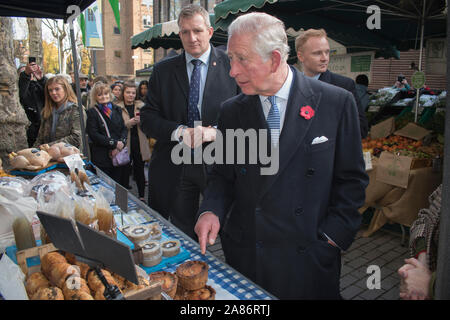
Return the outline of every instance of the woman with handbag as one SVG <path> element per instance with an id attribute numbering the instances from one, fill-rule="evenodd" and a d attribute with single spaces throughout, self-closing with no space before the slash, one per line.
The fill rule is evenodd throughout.
<path id="1" fill-rule="evenodd" d="M 91 90 L 91 101 L 96 104 L 87 111 L 87 117 L 86 130 L 92 142 L 92 162 L 101 170 L 107 174 L 114 180 L 123 186 L 125 181 L 121 181 L 122 173 L 129 161 L 126 145 L 127 141 L 127 129 L 123 121 L 121 108 L 111 102 L 112 98 L 111 90 L 110 86 L 101 82 L 96 82 Z"/>
<path id="2" fill-rule="evenodd" d="M 128 130 L 127 145 L 131 161 L 131 167 L 125 170 L 123 179 L 128 183 L 129 181 L 129 171 L 132 166 L 133 176 L 137 185 L 139 197 L 141 201 L 145 202 L 145 178 L 144 169 L 145 161 L 150 160 L 150 150 L 147 138 L 140 128 L 140 108 L 144 106 L 143 102 L 139 100 L 135 100 L 137 91 L 136 89 L 136 85 L 132 80 L 124 83 L 122 91 L 121 100 L 117 105 L 122 108 L 122 114 L 125 125 Z"/>

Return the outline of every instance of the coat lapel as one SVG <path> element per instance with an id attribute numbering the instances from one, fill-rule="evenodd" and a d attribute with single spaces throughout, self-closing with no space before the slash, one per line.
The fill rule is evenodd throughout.
<path id="1" fill-rule="evenodd" d="M 309 105 L 317 113 L 321 95 L 313 92 L 308 82 L 302 74 L 296 70 L 292 68 L 294 74 L 287 105 L 285 118 L 282 131 L 280 136 L 279 151 L 279 168 L 277 174 L 262 176 L 262 183 L 260 197 L 262 198 L 276 180 L 282 173 L 295 154 L 297 150 L 302 144 L 307 132 L 315 118 L 307 120 L 300 115 L 300 111 L 301 107 Z"/>
<path id="2" fill-rule="evenodd" d="M 189 81 L 186 68 L 185 56 L 184 52 L 177 57 L 177 62 L 175 68 L 175 77 L 179 86 L 187 101 L 189 93 Z"/>

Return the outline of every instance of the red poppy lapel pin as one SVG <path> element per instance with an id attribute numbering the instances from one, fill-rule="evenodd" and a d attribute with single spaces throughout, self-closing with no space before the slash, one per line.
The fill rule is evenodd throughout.
<path id="1" fill-rule="evenodd" d="M 310 120 L 314 115 L 315 114 L 314 109 L 313 109 L 308 105 L 307 105 L 300 108 L 300 116 L 304 117 L 306 120 Z"/>

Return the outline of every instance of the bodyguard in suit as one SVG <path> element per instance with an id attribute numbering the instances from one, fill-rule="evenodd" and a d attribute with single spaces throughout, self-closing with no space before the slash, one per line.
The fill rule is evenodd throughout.
<path id="1" fill-rule="evenodd" d="M 182 9 L 178 17 L 179 33 L 184 49 L 182 54 L 161 61 L 155 65 L 149 83 L 145 106 L 141 110 L 141 128 L 146 135 L 157 140 L 149 167 L 149 205 L 166 218 L 170 217 L 174 224 L 191 237 L 196 237 L 193 230 L 199 202 L 199 196 L 206 185 L 205 164 L 174 164 L 171 158 L 171 150 L 179 143 L 185 143 L 192 147 L 197 147 L 203 143 L 214 140 L 218 116 L 222 102 L 238 93 L 238 88 L 235 82 L 229 75 L 230 66 L 228 58 L 224 51 L 215 49 L 209 42 L 213 32 L 207 11 L 199 5 L 188 5 Z M 194 141 L 194 121 L 201 121 L 201 126 L 195 126 L 200 138 Z"/>
<path id="2" fill-rule="evenodd" d="M 345 89 L 351 92 L 355 100 L 358 109 L 361 137 L 364 138 L 368 135 L 368 124 L 365 112 L 362 107 L 356 89 L 355 82 L 351 79 L 347 77 L 328 71 L 330 47 L 327 39 L 327 35 L 325 29 L 309 29 L 297 36 L 295 44 L 297 56 L 303 67 L 303 71 L 305 75 Z"/>
<path id="3" fill-rule="evenodd" d="M 250 13 L 237 18 L 228 28 L 228 54 L 231 66 L 230 73 L 243 92 L 223 103 L 218 126 L 223 135 L 234 130 L 266 129 L 270 134 L 267 144 L 272 144 L 271 156 L 279 152 L 279 169 L 274 175 L 261 175 L 263 162 L 241 164 L 236 162 L 215 165 L 210 176 L 195 229 L 203 253 L 207 244 L 215 241 L 218 231 L 222 229 L 221 239 L 227 263 L 279 298 L 284 299 L 340 299 L 339 284 L 342 251 L 350 247 L 362 219 L 357 209 L 363 205 L 368 182 L 363 159 L 357 112 L 354 100 L 348 91 L 307 77 L 287 64 L 289 48 L 283 22 L 265 13 Z M 237 153 L 244 152 L 247 160 L 252 145 L 246 144 L 244 148 L 234 147 Z M 228 144 L 224 152 L 230 152 Z"/>

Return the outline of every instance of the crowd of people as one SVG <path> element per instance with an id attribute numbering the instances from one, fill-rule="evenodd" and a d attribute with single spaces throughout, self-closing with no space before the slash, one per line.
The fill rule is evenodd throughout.
<path id="1" fill-rule="evenodd" d="M 124 81 L 113 79 L 109 82 L 105 76 L 89 77 L 83 74 L 79 74 L 79 83 L 84 123 L 88 137 L 89 149 L 93 163 L 117 182 L 131 190 L 130 179 L 131 172 L 137 185 L 140 200 L 146 202 L 145 195 L 146 178 L 144 172 L 144 164 L 149 161 L 154 140 L 146 138 L 139 127 L 139 110 L 144 104 L 148 82 L 144 80 L 137 84 L 132 80 Z M 18 69 L 19 77 L 19 92 L 20 102 L 30 123 L 26 131 L 28 147 L 39 147 L 44 144 L 52 144 L 60 142 L 64 142 L 83 150 L 83 141 L 80 117 L 80 110 L 77 99 L 74 73 L 54 75 L 44 75 L 41 67 L 33 61 Z M 130 156 L 130 163 L 122 166 L 114 167 L 112 158 L 126 146 Z"/>
<path id="2" fill-rule="evenodd" d="M 287 64 L 289 49 L 283 21 L 264 13 L 250 13 L 238 17 L 228 28 L 228 42 L 226 52 L 209 44 L 213 33 L 207 10 L 197 5 L 188 5 L 181 10 L 178 18 L 179 34 L 184 50 L 155 64 L 149 81 L 111 80 L 99 76 L 93 79 L 81 74 L 79 79 L 91 160 L 96 166 L 127 189 L 131 173 L 137 185 L 139 198 L 200 244 L 203 254 L 207 243 L 213 244 L 220 231 L 226 262 L 280 299 L 340 299 L 339 284 L 342 252 L 350 246 L 360 226 L 361 218 L 358 209 L 363 206 L 368 180 L 362 154 L 361 139 L 368 135 L 368 126 L 366 118 L 368 78 L 362 75 L 355 80 L 328 71 L 330 48 L 325 30 L 308 29 L 297 37 L 295 44 L 296 54 L 303 67 L 302 72 Z M 46 78 L 37 63 L 29 63 L 19 75 L 20 99 L 30 123 L 27 132 L 29 147 L 62 141 L 81 147 L 80 117 L 73 81 L 62 75 Z M 173 162 L 173 149 L 180 146 L 188 150 L 188 158 L 193 160 L 197 149 L 203 150 L 216 141 L 218 132 L 230 130 L 268 129 L 270 140 L 256 144 L 268 144 L 271 154 L 279 153 L 279 169 L 273 174 L 264 177 L 258 170 L 265 165 L 260 158 L 257 163 L 207 163 L 203 160 L 178 163 Z M 112 159 L 127 149 L 131 163 L 117 166 Z M 243 159 L 250 159 L 251 147 L 247 140 L 243 150 Z M 399 273 L 405 278 L 414 268 L 407 266 Z M 406 80 L 399 78 L 396 86 L 408 87 Z M 145 163 L 149 163 L 148 180 L 144 173 Z M 147 200 L 145 196 L 146 179 L 149 187 Z"/>

